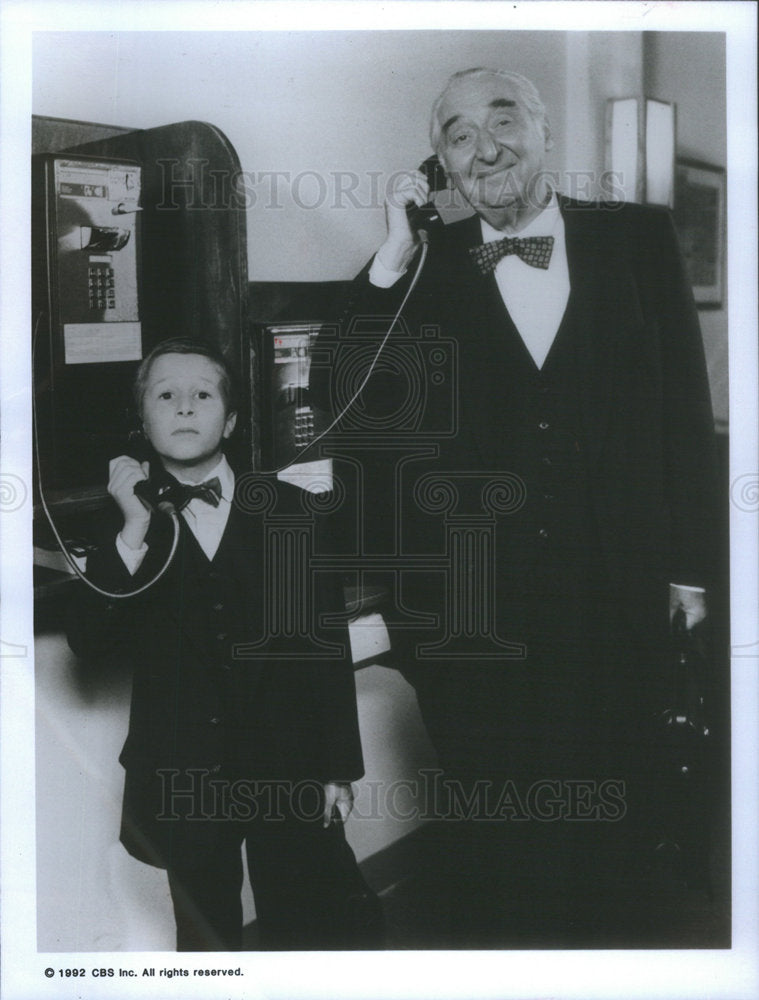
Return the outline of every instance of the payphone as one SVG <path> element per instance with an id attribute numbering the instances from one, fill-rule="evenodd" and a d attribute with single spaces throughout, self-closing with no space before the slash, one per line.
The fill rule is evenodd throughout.
<path id="1" fill-rule="evenodd" d="M 140 222 L 141 168 L 139 163 L 61 154 L 35 157 L 33 161 L 33 350 L 38 439 L 47 490 L 68 492 L 99 487 L 102 493 L 107 460 L 122 447 L 130 428 L 129 397 L 136 364 L 144 356 L 140 307 Z"/>
<path id="2" fill-rule="evenodd" d="M 315 415 L 307 400 L 311 350 L 320 330 L 320 324 L 304 323 L 265 325 L 261 331 L 265 377 L 263 383 L 264 426 L 267 432 L 263 437 L 263 456 L 265 469 L 279 470 L 299 460 L 300 452 L 305 452 L 320 429 L 315 426 Z"/>

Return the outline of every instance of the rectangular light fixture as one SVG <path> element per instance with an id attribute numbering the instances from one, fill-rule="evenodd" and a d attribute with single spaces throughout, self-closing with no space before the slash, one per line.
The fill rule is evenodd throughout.
<path id="1" fill-rule="evenodd" d="M 614 187 L 624 200 L 674 207 L 675 148 L 676 144 L 676 105 L 645 97 L 632 97 L 607 100 L 605 133 L 606 139 L 605 162 L 606 170 L 614 173 Z"/>

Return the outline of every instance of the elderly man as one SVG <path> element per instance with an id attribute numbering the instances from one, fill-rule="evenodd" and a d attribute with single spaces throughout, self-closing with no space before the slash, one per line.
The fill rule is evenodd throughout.
<path id="1" fill-rule="evenodd" d="M 314 371 L 315 400 L 337 412 L 344 407 L 348 385 L 362 387 L 359 410 L 344 414 L 345 444 L 360 425 L 372 443 L 362 454 L 364 538 L 384 538 L 383 551 L 398 554 L 389 625 L 447 780 L 436 786 L 436 806 L 454 837 L 441 849 L 442 881 L 450 891 L 449 946 L 490 946 L 522 940 L 537 900 L 543 943 L 562 942 L 583 913 L 589 942 L 607 925 L 624 935 L 640 897 L 641 860 L 658 820 L 650 815 L 647 745 L 652 716 L 660 710 L 670 616 L 682 606 L 691 627 L 706 617 L 706 594 L 712 580 L 715 515 L 712 418 L 697 316 L 667 211 L 633 204 L 577 202 L 554 191 L 544 165 L 553 141 L 543 105 L 534 85 L 516 73 L 474 68 L 454 75 L 433 106 L 431 139 L 446 174 L 476 214 L 430 232 L 427 260 L 367 383 L 361 386 L 355 358 L 343 343 L 329 377 Z M 387 199 L 388 238 L 356 282 L 344 325 L 387 316 L 375 329 L 390 324 L 417 270 L 420 238 L 407 210 L 430 200 L 426 177 L 412 170 L 397 177 Z M 410 364 L 403 364 L 404 352 L 424 362 L 424 394 L 408 419 Z M 419 351 L 436 340 L 439 355 Z"/>

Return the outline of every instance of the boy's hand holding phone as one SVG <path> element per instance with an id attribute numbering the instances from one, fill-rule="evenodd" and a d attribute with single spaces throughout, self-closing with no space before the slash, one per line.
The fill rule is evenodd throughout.
<path id="1" fill-rule="evenodd" d="M 139 549 L 142 545 L 150 523 L 150 513 L 140 499 L 134 494 L 134 485 L 138 482 L 147 480 L 149 475 L 149 462 L 140 463 L 136 459 L 123 455 L 109 461 L 109 480 L 107 488 L 109 494 L 113 497 L 120 509 L 124 518 L 124 525 L 120 534 L 123 541 L 129 548 Z"/>

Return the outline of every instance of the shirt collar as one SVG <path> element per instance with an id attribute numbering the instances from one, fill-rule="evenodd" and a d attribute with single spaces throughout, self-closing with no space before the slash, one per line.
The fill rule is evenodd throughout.
<path id="1" fill-rule="evenodd" d="M 556 192 L 552 190 L 550 200 L 544 209 L 519 232 L 508 234 L 494 228 L 483 218 L 480 218 L 482 237 L 485 243 L 502 239 L 506 236 L 521 238 L 532 236 L 553 236 L 558 239 L 563 233 L 563 220 L 559 206 Z"/>
<path id="2" fill-rule="evenodd" d="M 214 477 L 218 477 L 222 491 L 221 499 L 231 504 L 234 493 L 234 474 L 225 456 L 222 456 L 219 462 L 207 475 L 203 480 L 206 481 Z M 177 480 L 181 483 L 188 485 L 197 485 L 188 480 L 182 479 L 177 476 Z"/>

